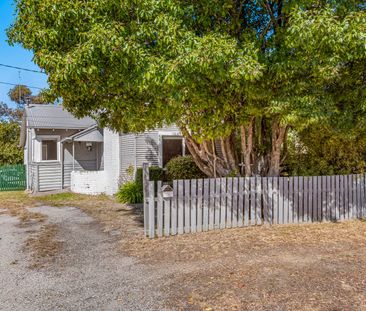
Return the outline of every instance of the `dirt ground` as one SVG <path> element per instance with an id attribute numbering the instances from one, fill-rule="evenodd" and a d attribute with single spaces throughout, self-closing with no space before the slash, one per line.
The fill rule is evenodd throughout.
<path id="1" fill-rule="evenodd" d="M 22 227 L 28 223 L 39 222 L 38 229 L 27 238 L 23 245 L 33 259 L 33 269 L 43 269 L 47 266 L 52 268 L 61 258 L 65 258 L 65 240 L 60 239 L 60 227 L 49 225 L 47 213 L 39 213 L 38 205 L 58 206 L 61 210 L 70 206 L 77 207 L 97 221 L 101 226 L 94 229 L 113 237 L 113 242 L 108 242 L 116 252 L 113 256 L 113 265 L 118 265 L 118 255 L 121 263 L 128 258 L 134 262 L 132 266 L 140 275 L 142 268 L 151 285 L 162 294 L 160 303 L 168 310 L 322 310 L 330 311 L 343 310 L 366 310 L 366 221 L 357 221 L 303 225 L 293 225 L 268 227 L 264 226 L 216 231 L 150 240 L 142 237 L 141 215 L 135 213 L 129 208 L 116 203 L 113 199 L 104 196 L 92 197 L 64 194 L 43 197 L 29 198 L 20 195 L 18 201 L 12 196 L 8 199 L 0 194 L 0 212 L 19 217 Z M 36 218 L 31 215 L 26 207 L 36 207 Z M 133 310 L 137 307 L 117 308 L 107 310 Z M 154 295 L 146 288 L 144 296 Z M 134 281 L 140 286 L 142 281 L 139 279 Z M 150 310 L 161 310 L 161 307 L 154 307 Z"/>
<path id="2" fill-rule="evenodd" d="M 243 229 L 235 229 L 147 241 L 122 242 L 123 250 L 145 262 L 156 266 L 167 265 L 178 266 L 188 262 L 197 268 L 194 272 L 177 275 L 169 288 L 170 305 L 185 310 L 352 310 L 366 310 L 366 222 L 357 221 L 338 224 L 323 224 L 292 226 L 258 227 Z"/>

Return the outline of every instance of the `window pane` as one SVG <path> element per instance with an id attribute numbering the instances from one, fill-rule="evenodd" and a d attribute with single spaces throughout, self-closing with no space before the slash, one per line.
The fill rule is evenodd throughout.
<path id="1" fill-rule="evenodd" d="M 163 137 L 163 166 L 164 166 L 168 163 L 170 159 L 177 156 L 181 156 L 183 153 L 182 139 L 180 138 L 167 138 Z"/>
<path id="2" fill-rule="evenodd" d="M 57 141 L 55 140 L 43 140 L 42 143 L 42 160 L 57 160 Z"/>

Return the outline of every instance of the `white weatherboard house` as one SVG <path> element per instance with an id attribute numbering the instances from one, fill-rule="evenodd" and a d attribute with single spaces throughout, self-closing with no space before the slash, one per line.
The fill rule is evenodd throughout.
<path id="1" fill-rule="evenodd" d="M 66 189 L 79 193 L 94 194 L 105 193 L 111 195 L 116 193 L 121 183 L 133 178 L 135 170 L 145 162 L 162 167 L 174 156 L 185 154 L 185 144 L 178 128 L 174 126 L 161 128 L 139 134 L 123 133 L 114 132 L 108 129 L 100 129 L 94 120 L 90 118 L 77 119 L 61 106 L 51 105 L 30 105 L 25 108 L 22 124 L 21 135 L 21 145 L 24 149 L 24 161 L 27 173 L 27 189 L 36 192 L 52 191 Z"/>

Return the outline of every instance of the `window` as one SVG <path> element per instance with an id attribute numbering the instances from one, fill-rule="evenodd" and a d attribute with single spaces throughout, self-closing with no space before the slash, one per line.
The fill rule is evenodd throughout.
<path id="1" fill-rule="evenodd" d="M 41 145 L 42 143 L 42 161 L 53 161 L 51 160 L 57 161 L 58 159 L 58 143 L 57 139 L 44 139 L 46 140 L 42 140 Z"/>
<path id="2" fill-rule="evenodd" d="M 163 162 L 162 160 L 163 167 L 173 158 L 177 156 L 180 156 L 184 154 L 183 145 L 183 139 L 180 137 L 172 137 L 166 136 L 162 138 L 162 148 L 163 152 L 162 157 Z"/>

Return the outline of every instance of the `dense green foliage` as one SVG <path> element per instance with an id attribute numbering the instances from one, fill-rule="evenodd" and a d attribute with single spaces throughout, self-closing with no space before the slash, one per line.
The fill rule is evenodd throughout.
<path id="1" fill-rule="evenodd" d="M 20 126 L 17 122 L 0 121 L 0 165 L 13 164 L 19 164 L 23 162 L 23 151 L 19 146 L 18 148 L 19 142 Z"/>
<path id="2" fill-rule="evenodd" d="M 144 202 L 143 201 L 143 194 L 141 185 L 134 181 L 130 181 L 123 184 L 120 188 L 116 195 L 117 200 L 122 203 L 135 204 Z"/>
<path id="3" fill-rule="evenodd" d="M 157 166 L 150 166 L 149 169 L 149 180 L 152 181 L 159 181 L 164 180 L 164 170 L 161 168 Z M 143 183 L 143 172 L 142 168 L 137 168 L 135 178 L 135 182 L 141 186 L 142 189 Z"/>
<path id="4" fill-rule="evenodd" d="M 30 89 L 27 86 L 23 85 L 16 85 L 11 89 L 9 90 L 8 95 L 11 100 L 16 103 L 20 106 L 24 106 L 26 103 L 28 98 L 29 100 L 30 98 L 32 93 Z"/>
<path id="5" fill-rule="evenodd" d="M 142 168 L 137 168 L 135 177 L 135 181 L 130 181 L 123 184 L 116 195 L 117 198 L 120 202 L 125 203 L 134 204 L 143 202 L 143 173 Z M 164 176 L 164 172 L 162 168 L 154 166 L 149 167 L 150 180 L 154 181 L 163 180 Z"/>
<path id="6" fill-rule="evenodd" d="M 315 175 L 354 174 L 366 172 L 366 133 L 364 129 L 351 137 L 342 133 L 334 133 L 334 131 L 325 127 L 318 127 L 291 134 L 288 144 L 288 156 L 284 164 L 284 171 L 290 175 Z"/>
<path id="7" fill-rule="evenodd" d="M 28 87 L 24 85 L 17 85 L 13 87 L 13 88 L 9 90 L 8 95 L 10 99 L 11 100 L 17 104 L 19 109 L 23 108 L 25 104 L 29 103 L 38 104 L 45 104 L 49 103 L 48 99 L 46 97 L 47 91 L 45 90 L 41 90 L 38 95 L 33 95 L 32 92 L 29 87 Z"/>
<path id="8" fill-rule="evenodd" d="M 78 116 L 90 115 L 111 128 L 126 131 L 141 131 L 168 123 L 178 124 L 187 140 L 187 145 L 198 167 L 209 176 L 225 176 L 230 173 L 252 176 L 256 174 L 277 176 L 284 158 L 288 130 L 299 132 L 324 125 L 332 131 L 345 135 L 365 126 L 366 18 L 364 1 L 304 0 L 267 0 L 247 1 L 225 0 L 214 1 L 178 0 L 100 0 L 96 1 L 64 0 L 17 0 L 17 17 L 8 34 L 11 43 L 19 43 L 34 52 L 34 60 L 49 76 L 49 82 L 55 98 L 61 97 L 65 106 Z M 219 140 L 223 154 L 217 154 L 212 145 L 213 140 Z"/>
<path id="9" fill-rule="evenodd" d="M 179 156 L 172 159 L 167 163 L 166 167 L 166 171 L 167 177 L 170 180 L 185 179 L 191 179 L 202 178 L 206 176 L 200 171 L 200 170 L 195 163 L 192 157 L 193 156 Z"/>

